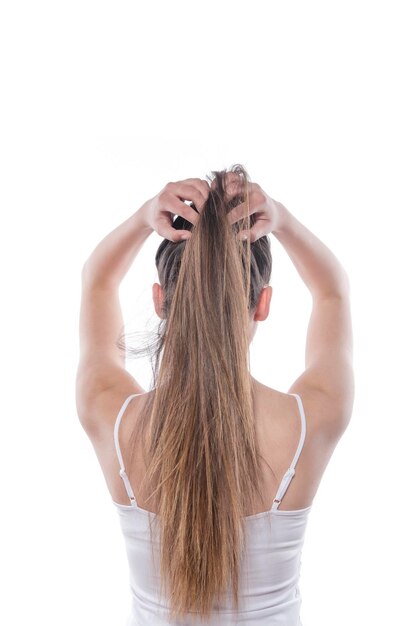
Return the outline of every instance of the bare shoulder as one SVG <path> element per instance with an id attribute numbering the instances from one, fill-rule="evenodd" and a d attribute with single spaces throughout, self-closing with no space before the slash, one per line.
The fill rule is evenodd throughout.
<path id="1" fill-rule="evenodd" d="M 299 405 L 293 394 L 297 394 L 302 402 L 302 409 L 306 419 L 306 430 L 302 450 L 297 462 L 297 471 L 287 492 L 284 505 L 286 509 L 298 509 L 312 504 L 327 466 L 348 423 L 346 410 L 338 394 L 331 396 L 316 387 L 299 380 L 285 393 L 255 381 L 254 386 L 255 411 L 263 456 L 275 473 L 276 481 L 269 490 L 269 497 L 276 488 L 279 480 L 291 463 L 302 434 Z"/>
<path id="2" fill-rule="evenodd" d="M 346 429 L 350 421 L 352 414 L 354 398 L 354 385 L 345 389 L 345 393 L 331 392 L 311 385 L 308 381 L 304 381 L 302 377 L 293 383 L 288 392 L 290 394 L 298 394 L 301 400 L 310 432 L 317 439 L 325 442 L 336 443 L 340 438 Z"/>
<path id="3" fill-rule="evenodd" d="M 349 386 L 344 394 L 338 392 L 330 393 L 313 385 L 302 376 L 292 384 L 287 393 L 279 391 L 253 379 L 256 392 L 256 404 L 262 406 L 262 410 L 265 415 L 270 415 L 275 418 L 280 415 L 294 415 L 298 413 L 293 393 L 299 396 L 306 419 L 307 431 L 311 440 L 322 440 L 326 442 L 338 441 L 347 427 L 351 418 L 354 399 L 354 386 Z"/>
<path id="4" fill-rule="evenodd" d="M 130 423 L 132 416 L 138 413 L 148 393 L 143 390 L 137 385 L 136 389 L 125 385 L 102 390 L 90 395 L 87 402 L 83 402 L 82 411 L 79 409 L 79 419 L 85 431 L 93 442 L 106 442 L 112 437 L 118 415 L 123 410 L 123 415 L 122 426 L 120 429 L 121 434 L 126 431 L 126 424 Z"/>

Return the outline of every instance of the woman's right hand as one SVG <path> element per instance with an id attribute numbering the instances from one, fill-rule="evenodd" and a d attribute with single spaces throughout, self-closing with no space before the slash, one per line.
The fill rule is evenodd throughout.
<path id="1" fill-rule="evenodd" d="M 236 237 L 242 240 L 250 237 L 251 244 L 261 237 L 273 232 L 278 231 L 282 226 L 285 216 L 287 210 L 283 204 L 273 199 L 262 189 L 258 183 L 248 182 L 249 204 L 249 214 L 256 214 L 256 220 L 250 230 L 242 230 Z M 232 197 L 242 192 L 241 183 L 237 176 L 232 173 L 228 173 L 226 187 L 228 197 Z M 230 210 L 228 216 L 231 224 L 236 222 L 245 217 L 246 213 L 246 204 L 245 202 Z"/>

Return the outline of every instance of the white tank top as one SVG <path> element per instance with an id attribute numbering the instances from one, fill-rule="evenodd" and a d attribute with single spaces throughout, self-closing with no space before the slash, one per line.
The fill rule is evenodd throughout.
<path id="1" fill-rule="evenodd" d="M 229 626 L 236 625 L 301 626 L 300 615 L 301 598 L 298 585 L 300 573 L 301 555 L 308 515 L 311 507 L 293 510 L 279 510 L 279 505 L 295 473 L 295 467 L 303 446 L 306 430 L 306 420 L 301 399 L 298 394 L 291 394 L 297 399 L 301 420 L 301 433 L 299 443 L 291 464 L 283 477 L 270 510 L 246 516 L 246 549 L 241 572 L 240 613 L 234 614 L 230 593 L 222 604 L 216 605 L 212 618 L 205 622 L 191 613 L 187 620 L 168 622 L 168 606 L 164 597 L 159 597 L 159 568 L 157 515 L 138 506 L 130 483 L 126 474 L 120 448 L 118 434 L 121 418 L 131 398 L 142 394 L 132 394 L 124 402 L 117 417 L 114 429 L 114 441 L 120 465 L 120 473 L 132 505 L 123 505 L 113 501 L 118 511 L 128 559 L 132 598 L 131 611 L 124 626 Z M 154 561 L 150 537 L 149 523 L 153 523 Z"/>

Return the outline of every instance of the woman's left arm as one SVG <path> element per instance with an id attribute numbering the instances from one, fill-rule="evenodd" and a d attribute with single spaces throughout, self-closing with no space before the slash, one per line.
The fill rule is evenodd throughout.
<path id="1" fill-rule="evenodd" d="M 192 200 L 196 207 L 200 207 L 206 199 L 209 188 L 206 182 L 199 179 L 190 179 L 176 183 L 168 183 L 160 193 L 146 202 L 131 216 L 100 241 L 83 266 L 81 301 L 79 323 L 79 362 L 76 378 L 76 402 L 79 419 L 85 427 L 96 426 L 99 419 L 103 419 L 104 407 L 108 389 L 115 390 L 121 403 L 131 393 L 145 392 L 125 368 L 125 356 L 117 346 L 117 341 L 123 326 L 123 319 L 119 296 L 120 284 L 147 238 L 155 230 L 162 236 L 173 241 L 180 241 L 182 236 L 190 237 L 190 231 L 177 230 L 172 227 L 172 214 L 180 215 L 195 225 L 198 218 L 196 211 L 183 202 L 184 198 Z"/>

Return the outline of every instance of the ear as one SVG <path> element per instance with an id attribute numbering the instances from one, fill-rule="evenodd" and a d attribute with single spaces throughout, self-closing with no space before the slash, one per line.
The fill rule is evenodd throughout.
<path id="1" fill-rule="evenodd" d="M 268 317 L 270 308 L 270 304 L 273 290 L 271 286 L 265 286 L 262 291 L 260 295 L 259 301 L 254 315 L 254 321 L 264 321 Z"/>
<path id="2" fill-rule="evenodd" d="M 163 319 L 162 311 L 164 299 L 164 293 L 162 287 L 157 283 L 152 284 L 152 294 L 154 305 L 155 311 L 157 315 L 161 319 Z"/>

